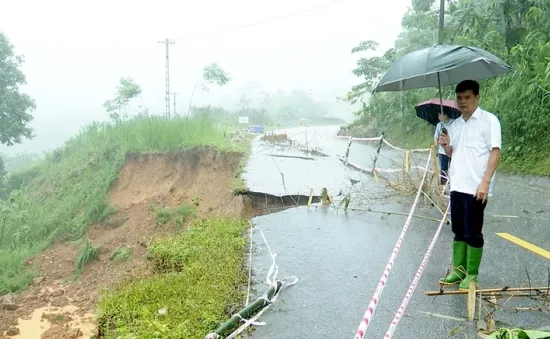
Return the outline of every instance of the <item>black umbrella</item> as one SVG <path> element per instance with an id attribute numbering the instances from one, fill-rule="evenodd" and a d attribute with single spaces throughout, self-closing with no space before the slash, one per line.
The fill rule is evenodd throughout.
<path id="1" fill-rule="evenodd" d="M 442 102 L 441 85 L 447 85 L 456 84 L 464 80 L 480 80 L 493 78 L 510 71 L 512 68 L 494 55 L 484 50 L 475 47 L 459 45 L 435 45 L 430 47 L 414 51 L 407 54 L 394 63 L 389 70 L 387 70 L 372 92 L 396 91 L 434 87 L 439 88 L 440 112 L 444 109 Z"/>
<path id="2" fill-rule="evenodd" d="M 441 105 L 440 99 L 434 99 L 420 103 L 415 106 L 416 113 L 419 118 L 426 120 L 430 124 L 435 126 L 439 122 L 438 115 L 441 110 L 440 104 Z M 457 119 L 461 114 L 460 110 L 456 106 L 455 100 L 443 100 L 443 111 L 452 119 Z"/>
<path id="3" fill-rule="evenodd" d="M 407 54 L 393 64 L 390 69 L 386 71 L 373 91 L 378 92 L 425 88 L 456 84 L 464 80 L 480 80 L 493 78 L 510 71 L 511 67 L 492 54 L 479 48 L 459 45 L 436 45 L 416 51 Z"/>

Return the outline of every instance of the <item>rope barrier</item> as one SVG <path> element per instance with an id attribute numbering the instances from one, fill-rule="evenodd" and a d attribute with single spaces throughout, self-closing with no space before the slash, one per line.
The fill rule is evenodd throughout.
<path id="1" fill-rule="evenodd" d="M 382 137 L 363 138 L 357 138 L 349 136 L 336 136 L 337 138 L 346 139 L 350 139 L 354 141 L 379 141 Z"/>
<path id="2" fill-rule="evenodd" d="M 378 141 L 382 139 L 383 142 L 389 147 L 393 149 L 405 152 L 407 151 L 414 152 L 429 152 L 430 148 L 415 149 L 411 149 L 409 150 L 401 148 L 391 144 L 391 143 L 381 136 L 377 137 L 367 138 L 357 138 L 349 136 L 336 136 L 337 138 L 346 139 L 350 139 L 354 141 Z"/>
<path id="3" fill-rule="evenodd" d="M 257 319 L 274 304 L 281 292 L 285 287 L 289 287 L 297 283 L 300 280 L 295 276 L 287 277 L 277 280 L 277 277 L 279 269 L 275 259 L 278 254 L 273 253 L 262 229 L 257 227 L 253 227 L 251 223 L 251 233 L 253 229 L 259 230 L 272 260 L 272 263 L 266 277 L 266 282 L 269 287 L 275 287 L 277 292 L 269 299 L 265 293 L 260 299 L 265 299 L 265 306 L 255 315 L 252 318 L 248 319 L 241 318 L 240 320 L 244 322 L 239 328 L 227 336 L 225 339 L 233 339 L 241 333 L 250 325 L 263 326 L 267 324 L 264 322 L 257 322 Z M 218 338 L 220 337 L 210 334 L 207 338 Z"/>
<path id="4" fill-rule="evenodd" d="M 396 150 L 399 150 L 405 152 L 405 151 L 414 152 L 428 152 L 432 149 L 428 148 L 424 149 L 412 149 L 408 150 L 395 146 L 390 143 L 385 139 L 383 139 L 383 142 L 388 146 Z"/>
<path id="5" fill-rule="evenodd" d="M 385 173 L 395 173 L 404 171 L 404 169 L 402 168 L 393 168 L 384 169 L 376 168 L 375 170 L 376 172 Z M 364 168 L 358 165 L 348 161 L 347 165 L 356 169 L 362 172 L 368 173 L 372 173 L 374 171 L 371 169 Z M 409 170 L 414 170 L 412 169 L 420 170 L 424 172 L 434 173 L 434 171 L 426 167 L 418 166 L 411 166 L 410 165 Z M 339 158 L 340 161 L 345 164 L 346 162 L 344 158 Z"/>
<path id="6" fill-rule="evenodd" d="M 249 223 L 250 228 L 249 235 L 249 263 L 248 261 L 249 267 L 248 278 L 247 289 L 247 293 L 245 301 L 245 307 L 248 306 L 250 298 L 251 283 L 252 271 L 252 259 L 253 241 L 252 239 L 253 225 L 250 221 Z"/>
<path id="7" fill-rule="evenodd" d="M 445 223 L 446 217 L 449 211 L 450 207 L 448 206 L 441 220 L 438 228 L 428 248 L 412 282 L 406 294 L 387 331 L 384 337 L 384 339 L 392 338 L 394 333 L 398 326 L 408 304 L 412 296 L 423 273 L 433 249 L 442 229 L 442 227 Z"/>
<path id="8" fill-rule="evenodd" d="M 415 210 L 421 195 L 423 185 L 428 171 L 424 171 L 422 179 L 418 188 L 416 196 L 401 233 L 397 241 L 384 271 L 381 277 L 378 285 L 371 300 L 356 332 L 354 339 L 363 339 L 364 335 L 370 324 L 372 318 L 376 310 L 379 300 L 387 281 L 390 272 L 398 253 L 413 216 Z M 427 160 L 426 167 L 428 169 L 431 158 L 431 152 Z"/>

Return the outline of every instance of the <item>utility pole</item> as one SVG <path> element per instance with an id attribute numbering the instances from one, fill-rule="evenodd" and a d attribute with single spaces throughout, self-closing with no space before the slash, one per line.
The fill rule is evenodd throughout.
<path id="1" fill-rule="evenodd" d="M 171 44 L 175 44 L 175 42 L 174 41 L 167 38 L 163 41 L 159 41 L 159 43 L 165 44 L 166 52 L 166 91 L 165 95 L 166 105 L 166 110 L 165 115 L 166 113 L 167 118 L 170 118 L 170 90 L 169 69 L 169 45 Z"/>
<path id="2" fill-rule="evenodd" d="M 444 22 L 445 2 L 445 0 L 440 0 L 439 22 L 438 29 L 438 43 L 439 45 L 443 44 L 443 40 Z"/>
<path id="3" fill-rule="evenodd" d="M 179 94 L 176 92 L 171 93 L 173 94 L 173 111 L 175 117 L 177 115 L 176 106 L 176 94 Z"/>

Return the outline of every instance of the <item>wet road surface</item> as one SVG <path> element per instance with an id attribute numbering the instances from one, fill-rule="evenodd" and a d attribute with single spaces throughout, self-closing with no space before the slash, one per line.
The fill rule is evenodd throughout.
<path id="1" fill-rule="evenodd" d="M 279 278 L 296 275 L 301 281 L 282 292 L 278 300 L 261 318 L 267 325 L 256 328 L 254 338 L 352 338 L 378 283 L 405 221 L 406 216 L 359 212 L 346 212 L 332 208 L 312 207 L 299 207 L 255 218 L 252 222 L 263 231 L 273 252 L 278 253 Z M 484 232 L 486 245 L 480 272 L 480 286 L 484 288 L 519 287 L 536 286 L 547 286 L 550 260 L 496 234 L 507 233 L 550 251 L 550 190 L 529 185 L 518 179 L 498 175 L 493 199 L 488 203 Z M 276 194 L 309 194 L 309 186 L 317 195 L 324 186 L 334 196 L 339 191 L 354 192 L 356 205 L 367 206 L 373 209 L 408 213 L 415 197 L 399 195 L 370 176 L 344 167 L 334 156 L 344 154 L 348 141 L 334 138 L 337 128 L 312 128 L 308 129 L 308 143 L 320 148 L 332 157 L 317 157 L 313 160 L 271 157 L 267 153 L 302 154 L 298 151 L 281 148 L 274 149 L 258 141 L 254 143 L 245 179 L 250 190 Z M 476 325 L 463 320 L 467 316 L 465 296 L 426 297 L 424 291 L 440 289 L 436 279 L 444 275 L 449 263 L 451 235 L 450 225 L 445 225 L 410 303 L 393 338 L 449 338 L 456 329 L 474 339 Z M 413 218 L 365 338 L 383 338 L 421 262 L 425 252 L 438 226 L 437 222 Z M 253 233 L 253 249 L 254 297 L 260 296 L 266 289 L 265 280 L 271 261 L 259 231 Z M 497 321 L 529 329 L 550 326 L 550 315 L 537 312 L 518 312 L 499 309 L 495 317 Z M 353 143 L 350 152 L 350 161 L 366 167 L 371 166 L 377 145 Z M 399 154 L 383 147 L 384 158 L 379 167 L 395 167 Z M 421 203 L 414 214 L 439 218 L 441 214 L 435 209 Z M 300 142 L 305 139 L 305 134 L 296 129 L 287 133 Z M 531 306 L 533 302 L 510 300 L 506 306 Z M 458 319 L 443 319 L 425 313 L 434 313 Z M 360 182 L 351 186 L 350 177 Z"/>

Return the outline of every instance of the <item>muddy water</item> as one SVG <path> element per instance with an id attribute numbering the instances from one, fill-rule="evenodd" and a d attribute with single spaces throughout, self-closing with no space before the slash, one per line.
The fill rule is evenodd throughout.
<path id="1" fill-rule="evenodd" d="M 23 319 L 19 319 L 17 327 L 19 328 L 21 334 L 11 337 L 21 339 L 39 339 L 49 330 L 56 325 L 56 321 L 63 321 L 62 326 L 74 329 L 75 333 L 81 332 L 79 338 L 86 339 L 90 339 L 94 334 L 95 328 L 94 323 L 95 315 L 91 314 L 85 314 L 81 316 L 76 313 L 80 308 L 70 305 L 63 307 L 44 307 L 36 309 L 28 316 Z M 52 333 L 49 337 L 53 339 L 56 335 Z M 70 317 L 70 321 L 66 322 L 64 320 Z"/>

